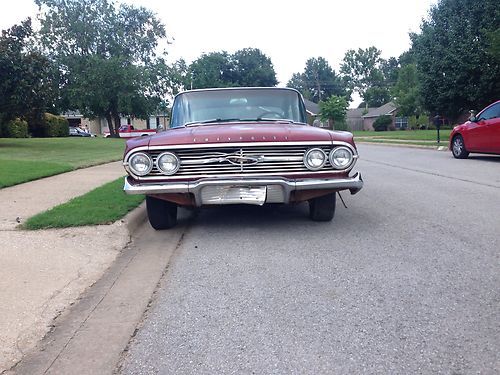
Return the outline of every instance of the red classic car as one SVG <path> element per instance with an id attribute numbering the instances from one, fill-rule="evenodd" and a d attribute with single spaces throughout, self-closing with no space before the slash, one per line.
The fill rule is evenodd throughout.
<path id="1" fill-rule="evenodd" d="M 321 129 L 307 125 L 305 108 L 302 97 L 296 90 L 285 88 L 224 88 L 186 91 L 176 96 L 173 104 L 170 128 L 150 137 L 132 139 L 127 142 L 123 163 L 128 175 L 125 180 L 124 190 L 129 194 L 146 194 L 146 202 L 149 221 L 154 229 L 167 229 L 177 224 L 177 207 L 234 204 L 253 204 L 309 202 L 310 218 L 317 221 L 331 221 L 335 212 L 336 192 L 348 189 L 353 195 L 362 188 L 363 182 L 360 173 L 348 176 L 358 157 L 352 134 Z"/>
<path id="2" fill-rule="evenodd" d="M 479 153 L 500 154 L 500 100 L 485 108 L 477 115 L 470 118 L 466 123 L 456 126 L 450 134 L 450 142 L 449 147 L 454 157 L 459 159 L 468 157 L 469 153 Z"/>

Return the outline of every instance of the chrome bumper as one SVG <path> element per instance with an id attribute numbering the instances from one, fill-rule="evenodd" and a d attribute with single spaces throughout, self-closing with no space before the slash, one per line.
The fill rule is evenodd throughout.
<path id="1" fill-rule="evenodd" d="M 201 206 L 203 201 L 202 194 L 202 190 L 207 187 L 230 186 L 240 186 L 244 187 L 253 186 L 264 186 L 273 187 L 280 186 L 282 190 L 281 198 L 276 199 L 273 203 L 288 203 L 290 199 L 290 195 L 291 191 L 330 189 L 339 190 L 349 190 L 351 194 L 355 194 L 361 190 L 363 186 L 363 181 L 359 172 L 352 177 L 340 179 L 319 179 L 289 180 L 278 178 L 242 178 L 232 179 L 230 178 L 218 179 L 211 178 L 188 182 L 163 182 L 149 183 L 131 184 L 126 176 L 125 180 L 124 191 L 128 194 L 153 194 L 176 193 L 190 193 L 194 195 L 195 201 L 197 206 Z"/>

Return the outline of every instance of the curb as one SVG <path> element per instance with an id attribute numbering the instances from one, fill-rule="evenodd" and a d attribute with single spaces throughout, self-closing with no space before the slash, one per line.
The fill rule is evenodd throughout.
<path id="1" fill-rule="evenodd" d="M 422 145 L 404 144 L 394 143 L 372 142 L 366 142 L 360 141 L 355 139 L 355 143 L 358 144 L 374 145 L 385 146 L 393 147 L 408 148 L 425 149 L 429 150 L 444 151 L 448 151 L 448 146 L 426 146 Z"/>
<path id="2" fill-rule="evenodd" d="M 130 235 L 132 235 L 143 225 L 147 218 L 146 205 L 143 201 L 140 205 L 128 213 L 125 217 L 121 219 L 121 222 L 125 224 Z"/>

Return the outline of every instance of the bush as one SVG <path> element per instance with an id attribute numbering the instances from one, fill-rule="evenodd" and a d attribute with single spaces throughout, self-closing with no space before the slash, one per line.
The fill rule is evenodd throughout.
<path id="1" fill-rule="evenodd" d="M 383 115 L 384 116 L 379 116 L 375 121 L 373 125 L 375 131 L 387 131 L 390 124 L 391 126 L 392 122 L 392 118 L 391 116 Z"/>
<path id="2" fill-rule="evenodd" d="M 1 125 L 0 128 L 0 136 L 7 138 L 28 138 L 28 125 L 26 121 L 19 119 L 15 119 Z"/>
<path id="3" fill-rule="evenodd" d="M 66 118 L 48 113 L 45 113 L 44 118 L 45 128 L 45 132 L 47 137 L 65 137 L 69 135 L 69 124 Z"/>
<path id="4" fill-rule="evenodd" d="M 343 121 L 335 121 L 334 124 L 334 130 L 341 131 L 349 131 L 349 128 L 346 121 L 345 120 Z"/>

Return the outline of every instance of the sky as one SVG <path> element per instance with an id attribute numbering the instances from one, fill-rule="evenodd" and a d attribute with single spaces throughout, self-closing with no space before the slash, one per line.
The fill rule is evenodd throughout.
<path id="1" fill-rule="evenodd" d="M 346 50 L 374 46 L 381 50 L 383 58 L 397 57 L 410 47 L 409 33 L 418 31 L 422 18 L 426 17 L 430 8 L 438 0 L 309 0 L 305 1 L 287 0 L 254 0 L 250 1 L 226 0 L 121 0 L 128 3 L 154 10 L 165 25 L 171 44 L 167 45 L 168 59 L 172 62 L 182 57 L 189 63 L 204 53 L 224 50 L 230 53 L 246 47 L 258 48 L 272 60 L 280 86 L 285 86 L 294 72 L 303 72 L 306 60 L 312 57 L 324 57 L 337 72 Z M 37 8 L 32 0 L 0 0 L 0 29 L 5 29 L 29 16 L 35 17 Z"/>

